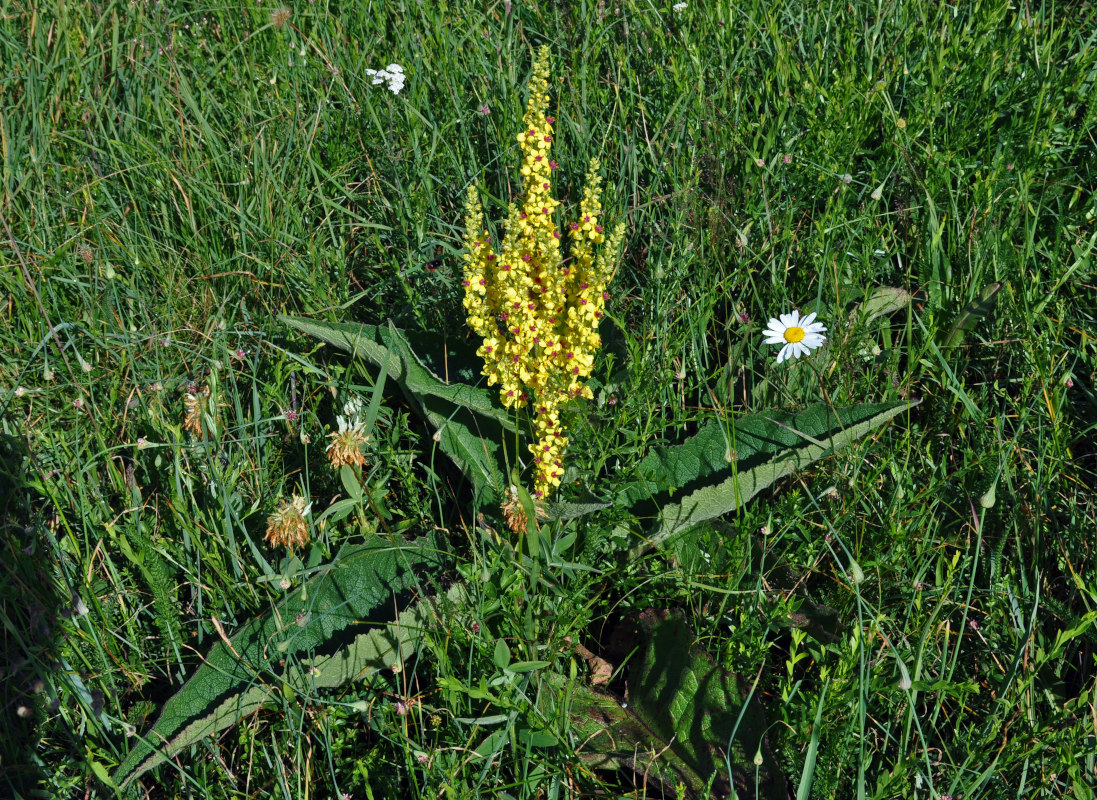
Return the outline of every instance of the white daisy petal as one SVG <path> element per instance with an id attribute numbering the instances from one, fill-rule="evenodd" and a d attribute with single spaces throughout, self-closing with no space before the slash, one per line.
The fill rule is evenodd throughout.
<path id="1" fill-rule="evenodd" d="M 816 321 L 816 311 L 802 317 L 798 310 L 793 309 L 790 313 L 780 314 L 778 318 L 770 318 L 766 328 L 763 332 L 763 344 L 781 346 L 777 356 L 777 364 L 791 359 L 809 355 L 815 349 L 821 346 L 827 340 L 823 333 L 828 329 L 824 325 Z M 794 329 L 790 337 L 790 329 Z"/>

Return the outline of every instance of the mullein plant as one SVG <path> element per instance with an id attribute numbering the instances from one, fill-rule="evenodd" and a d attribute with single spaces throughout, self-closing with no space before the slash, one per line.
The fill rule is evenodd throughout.
<path id="1" fill-rule="evenodd" d="M 566 224 L 571 256 L 562 257 L 562 236 L 555 221 L 558 202 L 552 195 L 552 172 L 558 167 L 551 157 L 554 118 L 549 115 L 549 48 L 541 47 L 533 65 L 523 131 L 516 136 L 521 148 L 524 196 L 509 207 L 503 239 L 497 252 L 485 227 L 483 210 L 475 184 L 470 187 L 466 204 L 464 271 L 465 305 L 469 327 L 484 340 L 478 350 L 489 385 L 498 385 L 501 402 L 509 409 L 533 408 L 535 441 L 530 447 L 534 469 L 534 498 L 546 499 L 560 483 L 568 438 L 560 412 L 571 398 L 593 396 L 584 381 L 592 372 L 595 350 L 601 345 L 598 329 L 608 295 L 606 290 L 616 269 L 625 224 L 618 224 L 607 237 L 602 223 L 601 182 L 597 158 L 590 161 L 578 217 Z"/>

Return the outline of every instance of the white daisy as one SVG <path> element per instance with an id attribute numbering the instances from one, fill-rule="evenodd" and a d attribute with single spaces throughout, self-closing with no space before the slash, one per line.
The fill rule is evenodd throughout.
<path id="1" fill-rule="evenodd" d="M 814 321 L 816 314 L 812 313 L 801 318 L 798 311 L 794 310 L 789 314 L 781 314 L 779 319 L 771 318 L 765 331 L 764 343 L 769 344 L 783 345 L 777 357 L 777 364 L 787 359 L 807 354 L 812 350 L 820 347 L 826 338 L 823 334 L 827 329 L 821 324 Z"/>

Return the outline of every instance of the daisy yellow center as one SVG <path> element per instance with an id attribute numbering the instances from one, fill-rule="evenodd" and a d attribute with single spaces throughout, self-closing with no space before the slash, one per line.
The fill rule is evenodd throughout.
<path id="1" fill-rule="evenodd" d="M 805 332 L 803 328 L 795 326 L 787 327 L 784 333 L 784 338 L 787 343 L 796 343 L 802 341 L 805 337 Z"/>

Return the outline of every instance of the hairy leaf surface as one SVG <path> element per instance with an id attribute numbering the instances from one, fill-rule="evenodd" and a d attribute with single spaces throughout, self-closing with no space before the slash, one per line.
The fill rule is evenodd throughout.
<path id="1" fill-rule="evenodd" d="M 569 714 L 580 755 L 590 766 L 630 768 L 673 796 L 675 785 L 685 785 L 690 796 L 702 796 L 708 788 L 725 797 L 733 785 L 742 796 L 754 797 L 756 780 L 760 797 L 772 800 L 788 798 L 785 780 L 765 741 L 766 725 L 763 708 L 747 681 L 715 664 L 703 650 L 695 646 L 693 633 L 680 615 L 648 610 L 638 617 L 629 644 L 637 649 L 627 667 L 627 704 L 609 692 L 582 686 L 571 686 Z"/>
<path id="2" fill-rule="evenodd" d="M 332 564 L 323 567 L 269 612 L 247 623 L 227 641 L 217 642 L 189 680 L 166 703 L 158 720 L 133 748 L 114 774 L 115 783 L 122 786 L 186 747 L 225 728 L 269 702 L 285 685 L 300 693 L 337 685 L 401 661 L 414 649 L 428 610 L 422 603 L 410 607 L 418 581 L 415 571 L 437 571 L 444 562 L 430 539 L 425 538 L 408 545 L 394 546 L 382 540 L 343 550 Z"/>
<path id="3" fill-rule="evenodd" d="M 442 354 L 424 358 L 422 354 L 430 350 L 424 346 L 414 351 L 406 333 L 392 326 L 320 322 L 282 315 L 278 318 L 286 324 L 367 361 L 377 368 L 384 366 L 389 377 L 398 383 L 409 401 L 434 429 L 439 447 L 473 483 L 474 488 L 486 503 L 501 498 L 505 482 L 502 466 L 501 443 L 507 430 L 517 437 L 515 419 L 495 401 L 495 392 L 463 383 L 448 383 L 439 378 L 426 364 L 449 371 L 451 354 L 454 365 L 467 362 L 462 351 L 449 347 Z M 471 380 L 468 368 L 461 367 L 458 377 Z"/>
<path id="4" fill-rule="evenodd" d="M 615 502 L 643 513 L 645 506 L 652 509 L 653 519 L 643 542 L 631 550 L 633 558 L 652 546 L 699 523 L 731 512 L 773 483 L 869 433 L 902 412 L 918 404 L 914 402 L 868 404 L 836 409 L 820 402 L 796 414 L 777 412 L 730 417 L 712 421 L 681 445 L 655 448 L 637 467 L 641 478 L 620 492 Z"/>

